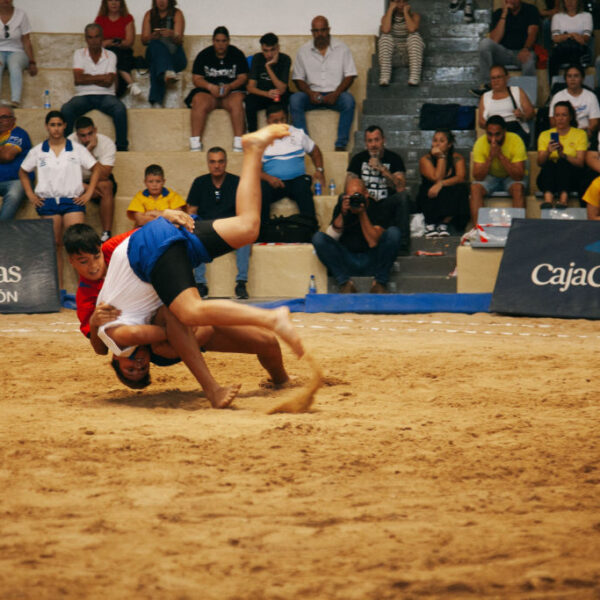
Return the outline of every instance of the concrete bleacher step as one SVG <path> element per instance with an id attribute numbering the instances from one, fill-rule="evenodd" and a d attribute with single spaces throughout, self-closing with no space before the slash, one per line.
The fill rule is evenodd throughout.
<path id="1" fill-rule="evenodd" d="M 479 66 L 474 64 L 470 64 L 462 66 L 458 65 L 438 66 L 423 66 L 422 79 L 423 83 L 432 82 L 440 83 L 445 82 L 457 85 L 468 85 L 479 79 Z M 394 88 L 394 83 L 402 83 L 406 81 L 408 71 L 408 67 L 398 67 L 393 69 L 391 84 L 386 88 L 381 88 L 378 84 L 379 76 L 378 69 L 369 69 L 367 89 L 369 94 L 372 88 L 376 87 L 381 91 L 386 91 Z"/>
<path id="2" fill-rule="evenodd" d="M 439 51 L 436 53 L 426 51 L 424 55 L 423 62 L 424 67 L 461 66 L 479 66 L 479 56 L 477 48 L 469 51 L 462 47 L 460 49 L 444 51 Z M 378 77 L 378 57 L 374 53 L 368 80 L 368 84 L 373 82 L 373 71 Z M 407 68 L 402 66 L 393 68 L 393 71 L 402 70 Z M 394 81 L 394 76 L 391 80 Z"/>
<path id="3" fill-rule="evenodd" d="M 363 114 L 360 118 L 359 132 L 363 128 L 362 126 L 367 118 L 370 119 L 379 116 L 410 115 L 418 115 L 424 102 L 423 98 L 386 99 L 380 98 L 378 99 L 367 99 L 363 104 Z M 463 89 L 461 94 L 451 97 L 440 98 L 432 97 L 428 98 L 426 102 L 450 104 L 454 103 L 465 106 L 477 106 L 479 100 Z"/>

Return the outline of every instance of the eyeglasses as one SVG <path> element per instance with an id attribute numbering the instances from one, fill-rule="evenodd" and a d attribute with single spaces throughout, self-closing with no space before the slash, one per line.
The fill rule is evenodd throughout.
<path id="1" fill-rule="evenodd" d="M 6 24 L 4 26 L 4 37 L 6 38 L 10 37 L 9 26 L 10 25 Z"/>

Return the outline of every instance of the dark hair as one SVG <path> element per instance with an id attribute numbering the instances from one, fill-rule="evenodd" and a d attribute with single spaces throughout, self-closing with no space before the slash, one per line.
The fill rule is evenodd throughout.
<path id="1" fill-rule="evenodd" d="M 90 23 L 85 27 L 84 32 L 86 36 L 90 30 L 95 29 L 99 31 L 101 36 L 103 37 L 103 29 L 101 25 L 97 23 Z"/>
<path id="2" fill-rule="evenodd" d="M 101 245 L 101 239 L 92 227 L 84 223 L 79 223 L 70 226 L 65 231 L 63 235 L 63 244 L 68 255 L 84 253 L 91 254 L 96 254 L 100 251 Z"/>
<path id="3" fill-rule="evenodd" d="M 132 389 L 142 389 L 148 386 L 151 382 L 150 373 L 146 373 L 143 378 L 135 381 L 127 378 L 120 369 L 120 365 L 117 359 L 113 357 L 111 362 L 111 366 L 114 370 L 120 382 L 126 386 Z"/>
<path id="4" fill-rule="evenodd" d="M 498 115 L 491 115 L 487 120 L 485 126 L 486 126 L 486 130 L 489 125 L 496 125 L 500 126 L 503 130 L 506 130 L 506 122 L 504 118 L 502 116 Z"/>
<path id="5" fill-rule="evenodd" d="M 47 125 L 52 118 L 59 118 L 65 123 L 66 123 L 66 119 L 62 112 L 58 110 L 52 110 L 47 113 L 47 114 L 45 118 L 45 124 Z"/>
<path id="6" fill-rule="evenodd" d="M 165 177 L 163 168 L 160 165 L 156 164 L 149 164 L 145 169 L 144 173 L 144 177 L 148 177 L 150 175 L 155 175 L 159 176 L 163 178 Z"/>
<path id="7" fill-rule="evenodd" d="M 207 155 L 213 153 L 223 153 L 227 159 L 227 154 L 226 150 L 219 146 L 213 146 L 207 150 Z"/>
<path id="8" fill-rule="evenodd" d="M 99 16 L 108 16 L 108 0 L 102 0 L 98 15 Z M 125 0 L 120 0 L 120 16 L 127 16 L 129 13 Z"/>
<path id="9" fill-rule="evenodd" d="M 267 117 L 272 114 L 283 111 L 287 116 L 287 112 L 285 106 L 280 103 L 276 103 L 274 102 L 270 104 L 269 104 L 266 109 L 266 117 Z"/>
<path id="10" fill-rule="evenodd" d="M 221 34 L 225 35 L 229 41 L 230 37 L 228 29 L 224 26 L 219 26 L 214 29 L 212 37 L 213 41 L 217 35 Z"/>
<path id="11" fill-rule="evenodd" d="M 576 69 L 580 74 L 583 80 L 585 77 L 585 71 L 583 67 L 579 64 L 572 63 L 567 66 L 564 72 L 565 74 L 565 81 L 567 72 L 571 69 Z"/>
<path id="12" fill-rule="evenodd" d="M 448 156 L 450 156 L 454 153 L 454 149 L 455 137 L 451 130 L 443 128 L 435 130 L 433 135 L 438 134 L 436 133 L 441 133 L 446 136 L 449 146 Z"/>
<path id="13" fill-rule="evenodd" d="M 75 130 L 84 129 L 90 127 L 95 127 L 93 120 L 89 117 L 85 116 L 81 116 L 75 121 L 74 128 Z"/>
<path id="14" fill-rule="evenodd" d="M 495 64 L 491 66 L 489 71 L 491 72 L 493 68 L 494 69 L 500 69 L 505 73 L 503 74 L 508 75 L 508 71 L 504 65 L 496 64 Z"/>
<path id="15" fill-rule="evenodd" d="M 576 118 L 576 112 L 572 104 L 568 101 L 558 101 L 554 106 L 554 114 L 557 107 L 561 106 L 567 108 L 569 112 L 570 118 L 570 126 L 574 127 L 578 126 Z"/>
<path id="16" fill-rule="evenodd" d="M 260 38 L 259 43 L 262 45 L 270 46 L 274 46 L 278 44 L 279 41 L 277 35 L 271 32 L 265 34 Z"/>
<path id="17" fill-rule="evenodd" d="M 156 0 L 152 0 L 152 7 L 150 11 L 150 21 L 152 30 L 161 26 L 161 18 L 156 4 Z M 175 8 L 177 4 L 177 0 L 168 0 L 167 12 L 167 16 L 174 17 L 177 9 Z"/>
<path id="18" fill-rule="evenodd" d="M 369 125 L 365 130 L 365 137 L 367 133 L 372 133 L 378 131 L 379 131 L 382 137 L 385 137 L 383 130 L 380 126 L 376 125 Z"/>

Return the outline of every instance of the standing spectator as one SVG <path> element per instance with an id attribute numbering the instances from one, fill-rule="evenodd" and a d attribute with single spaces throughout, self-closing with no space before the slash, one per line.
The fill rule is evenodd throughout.
<path id="1" fill-rule="evenodd" d="M 512 199 L 513 207 L 521 208 L 525 207 L 524 184 L 526 170 L 527 152 L 522 140 L 517 134 L 506 131 L 506 123 L 500 115 L 494 115 L 486 121 L 486 133 L 477 140 L 473 148 L 473 180 L 471 186 L 470 208 L 472 221 L 474 225 L 478 223 L 478 213 L 483 204 L 484 195 L 499 191 L 508 192 Z"/>
<path id="2" fill-rule="evenodd" d="M 0 105 L 0 194 L 2 198 L 2 205 L 0 209 L 0 221 L 6 221 L 14 218 L 25 196 L 24 190 L 19 177 L 19 170 L 22 162 L 31 148 L 31 142 L 29 136 L 25 130 L 16 126 L 14 111 L 11 107 Z"/>
<path id="3" fill-rule="evenodd" d="M 12 0 L 3 0 L 0 4 L 0 20 L 4 30 L 4 36 L 0 38 L 0 89 L 1 91 L 2 76 L 6 65 L 10 73 L 11 96 L 11 106 L 15 108 L 20 107 L 22 92 L 22 73 L 26 68 L 31 76 L 35 76 L 37 72 L 37 67 L 30 38 L 31 27 L 27 16 L 22 9 L 14 8 Z"/>
<path id="4" fill-rule="evenodd" d="M 335 149 L 339 151 L 345 151 L 349 138 L 350 130 L 354 116 L 355 101 L 352 95 L 347 91 L 357 76 L 357 70 L 350 50 L 346 44 L 331 37 L 329 23 L 325 17 L 317 16 L 312 20 L 311 29 L 313 40 L 303 45 L 297 54 L 292 73 L 292 78 L 299 91 L 290 96 L 290 108 L 292 123 L 296 128 L 302 129 L 308 134 L 305 111 L 319 109 L 330 109 L 340 112 Z"/>
<path id="5" fill-rule="evenodd" d="M 272 102 L 280 102 L 283 109 L 287 110 L 289 96 L 288 85 L 291 62 L 290 56 L 280 52 L 278 37 L 273 33 L 267 33 L 260 38 L 261 51 L 253 56 L 248 80 L 247 89 L 248 94 L 245 100 L 245 106 L 248 131 L 251 132 L 257 130 L 257 112 L 262 109 L 266 109 Z"/>
<path id="6" fill-rule="evenodd" d="M 538 138 L 538 148 L 537 163 L 542 167 L 537 179 L 537 185 L 544 195 L 541 208 L 567 208 L 569 192 L 582 192 L 581 187 L 583 176 L 583 170 L 588 142 L 586 132 L 573 126 L 576 122 L 575 111 L 572 105 L 566 101 L 560 101 L 554 105 L 554 119 L 556 126 L 549 130 L 543 131 Z"/>
<path id="7" fill-rule="evenodd" d="M 538 33 L 540 21 L 538 11 L 536 7 L 521 0 L 503 0 L 503 7 L 493 12 L 489 36 L 482 39 L 479 44 L 479 52 L 480 74 L 482 86 L 471 90 L 473 94 L 479 96 L 490 89 L 487 79 L 492 65 L 521 65 L 523 76 L 536 76 L 536 56 L 533 49 Z"/>
<path id="8" fill-rule="evenodd" d="M 117 96 L 121 97 L 127 89 L 132 96 L 142 95 L 142 91 L 132 78 L 131 73 L 134 67 L 133 46 L 135 39 L 135 26 L 133 17 L 129 12 L 125 0 L 102 0 L 100 10 L 94 22 L 102 27 L 103 35 L 103 47 L 113 52 L 117 57 L 118 80 L 117 85 Z"/>
<path id="9" fill-rule="evenodd" d="M 452 233 L 462 234 L 469 218 L 468 187 L 466 183 L 467 171 L 464 157 L 454 150 L 455 137 L 450 130 L 437 130 L 434 134 L 430 152 L 420 159 L 419 166 L 422 179 L 418 195 L 418 205 L 425 218 L 426 228 L 425 237 L 442 237 L 450 235 L 449 226 L 454 230 Z"/>
<path id="10" fill-rule="evenodd" d="M 100 238 L 103 243 L 113 236 L 111 232 L 114 215 L 114 202 L 117 186 L 115 179 L 112 173 L 116 158 L 116 145 L 110 138 L 97 132 L 97 128 L 91 118 L 84 116 L 78 118 L 75 124 L 75 132 L 68 136 L 69 140 L 83 144 L 99 163 L 99 177 L 97 185 L 91 199 L 100 205 L 100 217 L 102 232 Z M 85 190 L 89 186 L 91 171 L 82 166 L 83 181 Z"/>
<path id="11" fill-rule="evenodd" d="M 233 145 L 233 152 L 242 152 L 241 137 L 245 129 L 244 95 L 248 74 L 248 66 L 246 58 L 242 51 L 230 44 L 229 30 L 221 25 L 214 30 L 212 39 L 214 43 L 200 52 L 194 61 L 192 78 L 195 88 L 190 92 L 185 100 L 187 106 L 191 108 L 191 126 L 190 151 L 198 151 L 202 149 L 202 139 L 208 114 L 216 108 L 224 108 L 230 115 L 234 134 Z"/>
<path id="12" fill-rule="evenodd" d="M 74 51 L 73 69 L 76 94 L 73 98 L 63 105 L 61 111 L 66 120 L 66 135 L 72 132 L 75 120 L 91 110 L 96 109 L 112 117 L 115 130 L 117 151 L 126 151 L 128 147 L 127 133 L 128 129 L 126 106 L 115 96 L 116 68 L 116 54 L 102 47 L 103 35 L 101 26 L 96 24 L 88 24 L 85 29 L 85 36 L 87 47 Z"/>
<path id="13" fill-rule="evenodd" d="M 146 53 L 146 58 L 150 66 L 150 84 L 149 101 L 153 107 L 160 108 L 163 103 L 167 84 L 176 82 L 179 78 L 178 72 L 183 71 L 187 65 L 187 59 L 182 47 L 185 25 L 185 20 L 182 11 L 176 8 L 177 0 L 152 0 L 152 8 L 144 15 L 141 38 L 143 44 L 148 46 Z"/>
<path id="14" fill-rule="evenodd" d="M 392 72 L 392 66 L 407 65 L 409 69 L 408 86 L 416 86 L 420 83 L 424 51 L 425 45 L 418 31 L 420 20 L 420 15 L 411 11 L 410 4 L 405 0 L 391 0 L 385 13 L 381 20 L 380 33 L 378 44 L 379 78 L 379 86 L 389 86 Z"/>
<path id="15" fill-rule="evenodd" d="M 65 138 L 66 120 L 60 111 L 53 110 L 46 115 L 45 124 L 49 135 L 48 139 L 32 148 L 23 161 L 19 171 L 19 177 L 28 198 L 35 207 L 40 218 L 52 219 L 56 246 L 59 286 L 61 290 L 61 302 L 67 294 L 62 288 L 62 257 L 61 253 L 63 230 L 73 224 L 84 222 L 85 206 L 93 195 L 99 176 L 99 166 L 93 156 L 81 145 Z M 87 190 L 84 190 L 82 178 L 82 166 L 93 171 Z M 37 171 L 37 183 L 34 191 L 28 174 Z"/>
<path id="16" fill-rule="evenodd" d="M 550 51 L 552 46 L 551 25 L 552 17 L 559 11 L 559 0 L 536 0 L 536 5 L 541 18 L 542 38 L 542 44 L 546 50 Z"/>
<path id="17" fill-rule="evenodd" d="M 227 163 L 227 153 L 222 147 L 211 147 L 207 153 L 207 161 L 209 173 L 195 179 L 188 194 L 187 203 L 189 214 L 197 215 L 201 219 L 206 221 L 231 217 L 235 216 L 236 206 L 236 195 L 239 182 L 239 177 L 226 171 Z M 235 294 L 238 299 L 248 299 L 246 284 L 248 280 L 249 259 L 252 245 L 248 244 L 235 250 L 237 270 Z M 198 291 L 201 297 L 207 297 L 209 292 L 205 275 L 206 267 L 204 263 L 194 269 L 194 274 Z"/>

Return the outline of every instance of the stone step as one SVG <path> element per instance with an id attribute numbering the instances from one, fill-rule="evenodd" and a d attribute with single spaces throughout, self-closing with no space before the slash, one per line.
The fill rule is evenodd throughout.
<path id="1" fill-rule="evenodd" d="M 413 255 L 409 256 L 402 256 L 397 258 L 395 265 L 395 271 L 404 276 L 426 275 L 431 276 L 440 276 L 445 277 L 452 272 L 456 264 L 456 256 L 441 256 L 433 257 Z M 411 252 L 415 251 L 411 245 Z"/>
<path id="2" fill-rule="evenodd" d="M 427 81 L 422 81 L 419 86 L 408 86 L 406 83 L 407 77 L 399 83 L 393 83 L 386 87 L 382 87 L 377 84 L 372 84 L 368 86 L 367 98 L 364 103 L 369 107 L 372 101 L 391 101 L 399 103 L 406 99 L 420 99 L 423 101 L 445 103 L 447 98 L 456 97 L 469 97 L 469 89 L 480 86 L 478 77 L 473 76 L 471 80 L 467 80 L 458 82 L 452 81 L 441 81 L 437 82 Z M 476 104 L 478 99 L 473 96 Z"/>
<path id="3" fill-rule="evenodd" d="M 424 68 L 433 67 L 456 66 L 479 66 L 479 54 L 475 49 L 471 51 L 467 51 L 463 48 L 459 50 L 430 52 L 429 46 L 425 53 L 423 64 Z M 368 83 L 377 83 L 379 75 L 378 60 L 376 55 L 374 54 L 368 78 Z M 393 72 L 407 70 L 403 67 L 393 68 Z"/>
<path id="4" fill-rule="evenodd" d="M 386 146 L 391 149 L 396 148 L 400 149 L 400 153 L 403 155 L 409 150 L 423 150 L 427 151 L 431 148 L 432 131 L 384 131 L 386 139 Z M 465 130 L 463 131 L 454 131 L 457 149 L 466 148 L 471 149 L 476 139 L 475 130 Z M 353 152 L 357 152 L 364 148 L 364 142 L 363 135 L 357 131 L 355 139 L 355 147 Z"/>
<path id="5" fill-rule="evenodd" d="M 404 275 L 393 273 L 388 284 L 388 289 L 389 293 L 456 293 L 456 277 L 428 275 Z M 352 277 L 357 289 L 358 293 L 369 293 L 373 279 L 372 277 Z M 328 277 L 328 293 L 339 293 L 339 287 L 333 277 Z"/>
<path id="6" fill-rule="evenodd" d="M 489 24 L 480 22 L 471 24 L 460 23 L 436 22 L 429 21 L 427 18 L 422 20 L 419 30 L 425 41 L 432 38 L 439 37 L 465 39 L 472 38 L 477 39 L 487 34 L 489 30 Z"/>
<path id="7" fill-rule="evenodd" d="M 449 104 L 453 103 L 465 106 L 478 106 L 478 99 L 471 95 L 461 95 L 459 96 L 440 98 L 423 97 L 415 98 L 377 99 L 367 98 L 363 104 L 363 113 L 360 119 L 361 129 L 364 129 L 364 124 L 370 122 L 370 120 L 393 115 L 408 115 L 419 114 L 423 103 L 428 102 L 443 104 Z"/>
<path id="8" fill-rule="evenodd" d="M 424 66 L 422 73 L 422 81 L 425 83 L 435 82 L 436 86 L 440 83 L 445 83 L 457 85 L 463 84 L 468 89 L 473 86 L 473 82 L 477 82 L 479 77 L 479 67 L 478 60 L 476 64 L 462 66 L 458 65 L 454 66 Z M 383 90 L 393 90 L 395 86 L 402 85 L 405 89 L 408 76 L 408 67 L 398 67 L 393 69 L 391 84 Z M 378 84 L 378 72 L 374 69 L 370 69 L 368 75 L 367 92 L 367 96 L 371 98 L 371 90 L 375 89 L 382 89 Z M 420 96 L 425 97 L 429 94 L 422 90 Z M 413 89 L 419 90 L 419 86 L 414 86 Z"/>
<path id="9" fill-rule="evenodd" d="M 427 40 L 426 45 L 426 54 L 436 54 L 455 53 L 459 54 L 463 52 L 472 52 L 477 51 L 480 39 L 482 38 L 477 37 L 461 38 L 455 37 L 435 37 Z"/>

